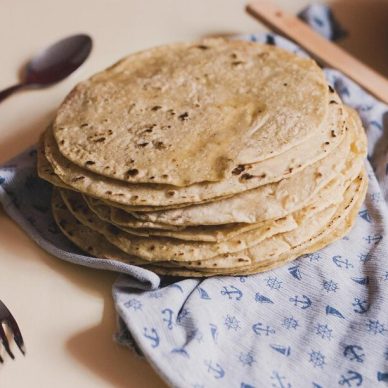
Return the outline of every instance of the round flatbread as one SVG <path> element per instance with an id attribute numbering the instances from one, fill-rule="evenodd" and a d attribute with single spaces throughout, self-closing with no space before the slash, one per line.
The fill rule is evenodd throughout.
<path id="1" fill-rule="evenodd" d="M 265 271 L 279 266 L 303 254 L 315 251 L 320 249 L 344 235 L 352 226 L 366 193 L 367 185 L 365 169 L 358 179 L 358 193 L 349 201 L 349 197 L 343 206 L 338 208 L 328 225 L 313 237 L 309 238 L 310 228 L 307 236 L 299 232 L 299 239 L 295 235 L 295 231 L 293 237 L 286 239 L 291 245 L 289 252 L 284 252 L 277 257 L 276 254 L 272 254 L 270 259 L 261 259 L 252 265 L 235 269 L 204 269 L 174 268 L 175 262 L 159 262 L 155 265 L 147 265 L 150 263 L 124 253 L 111 244 L 101 235 L 81 223 L 70 213 L 58 192 L 54 190 L 53 194 L 52 207 L 55 219 L 59 227 L 69 239 L 82 249 L 103 258 L 111 259 L 133 264 L 145 266 L 149 269 L 161 274 L 174 276 L 199 277 L 215 276 L 219 274 L 228 275 L 245 275 Z M 192 263 L 183 263 L 189 267 Z M 272 240 L 279 237 L 275 236 Z"/>
<path id="2" fill-rule="evenodd" d="M 143 237 L 132 235 L 98 218 L 88 207 L 83 201 L 82 196 L 79 196 L 77 201 L 73 196 L 72 201 L 67 201 L 69 210 L 78 221 L 93 230 L 103 235 L 111 243 L 130 255 L 134 255 L 143 259 L 151 261 L 168 261 L 172 260 L 183 261 L 201 260 L 229 252 L 238 251 L 255 244 L 275 234 L 291 230 L 297 226 L 292 216 L 290 216 L 277 220 L 262 223 L 253 230 L 241 233 L 234 238 L 217 243 L 213 242 L 187 241 L 175 239 L 159 237 Z"/>
<path id="3" fill-rule="evenodd" d="M 357 176 L 366 155 L 366 140 L 364 131 L 360 123 L 354 120 L 354 114 L 350 114 L 348 124 L 348 136 L 333 153 L 296 174 L 279 182 L 261 186 L 232 197 L 204 204 L 195 205 L 179 209 L 174 209 L 163 211 L 139 213 L 132 212 L 131 214 L 140 220 L 179 226 L 209 225 L 224 224 L 236 222 L 256 223 L 269 219 L 274 219 L 282 217 L 305 206 L 308 201 L 315 196 L 317 192 L 335 177 L 342 179 L 348 175 Z M 113 222 L 126 216 L 120 210 L 114 209 L 112 216 Z"/>
<path id="4" fill-rule="evenodd" d="M 200 268 L 204 263 L 198 264 L 196 269 L 190 268 L 192 265 L 183 264 L 179 270 L 170 263 L 157 264 L 147 267 L 151 270 L 163 275 L 190 277 L 206 277 L 220 275 L 226 275 L 239 276 L 253 274 L 270 270 L 276 268 L 305 254 L 317 251 L 345 235 L 353 225 L 366 194 L 367 186 L 367 175 L 364 169 L 359 178 L 359 189 L 357 195 L 345 207 L 339 207 L 337 211 L 328 224 L 323 227 L 316 235 L 311 237 L 309 228 L 304 230 L 307 234 L 297 232 L 291 232 L 294 236 L 293 243 L 288 243 L 288 248 L 284 252 L 279 254 L 279 250 L 276 246 L 277 253 L 272 252 L 269 256 L 256 256 L 257 258 L 253 264 L 242 266 L 238 268 Z M 268 244 L 268 246 L 262 245 L 264 249 L 269 248 L 276 239 L 285 237 L 283 236 L 274 236 Z M 295 235 L 299 233 L 299 238 Z"/>
<path id="5" fill-rule="evenodd" d="M 223 198 L 291 176 L 301 171 L 307 166 L 325 157 L 334 151 L 343 140 L 346 124 L 346 113 L 337 96 L 333 94 L 332 104 L 328 103 L 330 123 L 317 138 L 313 138 L 315 142 L 309 141 L 301 144 L 291 149 L 287 155 L 282 154 L 259 163 L 250 165 L 238 166 L 233 170 L 232 176 L 220 182 L 196 184 L 181 188 L 163 185 L 147 184 L 130 184 L 99 176 L 80 167 L 70 162 L 60 153 L 50 128 L 46 132 L 44 139 L 45 156 L 51 165 L 52 171 L 47 171 L 47 165 L 40 175 L 44 178 L 52 181 L 53 174 L 57 175 L 64 184 L 73 189 L 103 200 L 112 205 L 128 211 L 149 211 L 188 206 L 194 203 L 203 203 Z"/>
<path id="6" fill-rule="evenodd" d="M 120 215 L 118 219 L 112 216 L 117 213 L 116 209 L 107 206 L 100 203 L 96 206 L 87 196 L 83 196 L 83 198 L 89 208 L 101 219 L 131 234 L 143 236 L 159 236 L 191 241 L 209 241 L 217 242 L 227 240 L 244 232 L 257 228 L 258 224 L 236 223 L 221 225 L 179 226 L 160 224 L 139 220 L 125 212 L 119 212 Z M 312 199 L 311 203 L 308 203 L 311 212 L 315 212 L 342 201 L 344 192 L 357 174 L 355 171 L 350 170 L 347 174 L 336 177 L 320 190 Z M 79 194 L 69 190 L 61 190 L 61 195 L 66 203 L 70 202 L 72 197 L 76 197 L 79 204 Z M 162 225 L 162 229 L 158 228 Z"/>
<path id="7" fill-rule="evenodd" d="M 277 47 L 244 41 L 220 39 L 209 39 L 201 42 L 175 44 L 158 47 L 128 56 L 108 69 L 77 85 L 59 108 L 53 124 L 54 135 L 62 155 L 80 167 L 104 176 L 128 182 L 157 183 L 186 186 L 196 183 L 221 181 L 231 174 L 236 165 L 255 163 L 284 152 L 316 134 L 325 121 L 327 110 L 328 88 L 322 71 L 313 60 L 300 57 Z"/>

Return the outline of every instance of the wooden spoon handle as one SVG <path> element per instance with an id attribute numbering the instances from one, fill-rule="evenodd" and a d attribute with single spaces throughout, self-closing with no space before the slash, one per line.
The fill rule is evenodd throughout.
<path id="1" fill-rule="evenodd" d="M 286 13 L 268 0 L 258 0 L 251 3 L 247 6 L 247 12 L 277 32 L 279 32 L 293 40 L 314 56 L 318 61 L 328 66 L 339 70 L 385 103 L 388 103 L 388 80 L 384 77 L 361 62 L 333 43 L 324 38 L 295 16 Z"/>

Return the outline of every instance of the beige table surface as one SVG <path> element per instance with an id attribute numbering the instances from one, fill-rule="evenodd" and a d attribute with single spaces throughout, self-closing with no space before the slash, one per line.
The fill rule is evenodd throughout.
<path id="1" fill-rule="evenodd" d="M 33 243 L 0 209 L 0 297 L 11 309 L 23 330 L 28 354 L 24 359 L 17 351 L 17 361 L 0 365 L 0 387 L 59 387 L 164 387 L 163 383 L 147 363 L 113 342 L 112 337 L 115 330 L 115 315 L 110 292 L 115 274 L 87 269 L 63 262 L 47 254 Z M 50 121 L 57 106 L 76 82 L 109 65 L 127 53 L 155 45 L 174 41 L 195 39 L 208 35 L 263 31 L 265 29 L 245 14 L 243 0 L 0 0 L 0 89 L 18 81 L 20 67 L 37 50 L 61 37 L 78 32 L 87 32 L 94 37 L 94 47 L 91 57 L 80 70 L 65 81 L 46 90 L 23 92 L 12 97 L 0 105 L 0 164 L 36 141 L 39 134 Z M 357 18 L 357 13 L 365 15 L 365 3 L 374 4 L 374 17 L 382 21 L 381 2 L 351 0 L 335 3 L 347 24 L 357 20 L 357 25 L 367 26 L 371 16 Z M 350 40 L 346 45 L 369 61 L 377 57 L 369 54 L 376 49 L 370 43 L 361 47 Z M 280 0 L 276 2 L 288 10 L 295 12 L 307 4 L 305 0 Z M 372 62 L 381 70 L 388 61 L 380 56 Z M 363 34 L 354 34 L 358 41 L 365 39 Z M 368 33 L 377 34 L 374 29 Z M 348 12 L 350 2 L 352 12 Z"/>

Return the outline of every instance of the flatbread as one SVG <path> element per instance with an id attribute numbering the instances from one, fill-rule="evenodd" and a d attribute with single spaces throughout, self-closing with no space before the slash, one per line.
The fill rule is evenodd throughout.
<path id="1" fill-rule="evenodd" d="M 203 272 L 202 270 L 182 269 L 173 268 L 174 263 L 158 263 L 159 265 L 150 265 L 138 258 L 127 255 L 105 240 L 103 236 L 78 222 L 70 213 L 63 202 L 58 192 L 54 189 L 52 205 L 54 216 L 59 227 L 69 239 L 82 249 L 96 255 L 96 256 L 125 262 L 137 265 L 142 265 L 162 275 L 180 276 L 189 277 L 200 277 L 215 276 L 221 273 L 221 268 L 215 272 Z M 249 268 L 239 268 L 232 272 L 226 273 L 222 272 L 225 275 L 229 274 L 237 276 L 244 275 L 266 271 L 270 269 L 275 268 L 304 254 L 318 250 L 346 234 L 352 226 L 366 194 L 367 184 L 365 169 L 361 175 L 363 183 L 358 198 L 352 201 L 354 204 L 349 204 L 345 210 L 350 209 L 350 212 L 337 212 L 327 227 L 326 227 L 315 237 L 305 241 L 297 246 L 292 247 L 290 252 L 285 252 L 278 257 L 274 257 L 260 262 Z M 160 266 L 160 265 L 169 265 L 170 269 Z"/>
<path id="2" fill-rule="evenodd" d="M 291 247 L 290 250 L 283 253 L 278 256 L 274 255 L 270 258 L 259 261 L 252 265 L 233 269 L 199 269 L 183 268 L 177 269 L 173 267 L 166 267 L 166 264 L 157 265 L 152 265 L 147 268 L 161 275 L 189 277 L 205 277 L 223 275 L 240 276 L 253 274 L 267 271 L 281 266 L 301 256 L 321 249 L 347 234 L 352 227 L 354 223 L 365 196 L 367 188 L 367 175 L 364 169 L 363 174 L 363 184 L 357 199 L 354 200 L 354 204 L 349 206 L 350 211 L 345 213 L 337 212 L 328 225 L 326 226 L 315 236 L 306 240 L 298 245 Z"/>
<path id="3" fill-rule="evenodd" d="M 367 175 L 363 163 L 367 150 L 366 137 L 357 113 L 344 105 L 333 89 L 327 85 L 324 74 L 315 62 L 269 45 L 217 38 L 191 43 L 170 44 L 133 54 L 76 86 L 60 106 L 53 122 L 40 138 L 37 163 L 39 176 L 53 184 L 52 210 L 55 221 L 64 234 L 81 249 L 96 257 L 142 266 L 160 274 L 201 277 L 220 275 L 247 275 L 271 269 L 328 244 L 349 230 L 366 195 Z"/>
<path id="4" fill-rule="evenodd" d="M 48 161 L 45 155 L 44 145 L 44 141 L 45 133 L 42 133 L 39 139 L 37 149 L 37 168 L 38 176 L 52 184 L 53 186 L 60 187 L 67 189 L 70 187 L 62 181 L 55 173 L 51 165 Z"/>
<path id="5" fill-rule="evenodd" d="M 68 208 L 80 222 L 99 233 L 103 234 L 108 241 L 130 255 L 134 255 L 149 261 L 162 261 L 189 262 L 189 266 L 232 267 L 250 264 L 254 261 L 253 256 L 258 257 L 269 255 L 269 250 L 273 254 L 279 254 L 288 249 L 289 245 L 300 239 L 300 235 L 313 235 L 326 225 L 339 206 L 333 205 L 315 214 L 310 207 L 285 218 L 264 223 L 255 230 L 239 234 L 235 239 L 217 243 L 182 242 L 178 240 L 163 238 L 144 238 L 132 236 L 99 219 L 85 206 L 79 212 L 74 210 L 74 206 Z M 340 206 L 341 212 L 345 213 L 344 207 L 352 201 L 361 185 L 358 179 L 345 192 L 345 201 Z M 278 239 L 270 237 L 283 232 L 285 237 Z M 213 256 L 214 260 L 210 260 Z"/>
<path id="6" fill-rule="evenodd" d="M 297 228 L 284 233 L 272 236 L 261 243 L 251 247 L 243 251 L 232 253 L 223 257 L 216 257 L 209 260 L 193 262 L 188 265 L 185 263 L 181 266 L 194 267 L 202 271 L 213 271 L 222 272 L 222 270 L 230 272 L 230 268 L 236 269 L 247 268 L 263 261 L 269 260 L 290 251 L 292 247 L 298 246 L 322 233 L 327 233 L 356 206 L 364 200 L 367 183 L 367 178 L 364 170 L 358 177 L 354 180 L 345 193 L 343 202 L 338 205 L 333 205 L 321 211 L 312 217 L 306 209 L 304 214 L 298 217 L 294 217 L 298 224 Z"/>
<path id="7" fill-rule="evenodd" d="M 123 262 L 129 264 L 146 266 L 150 263 L 136 257 L 126 254 L 110 243 L 101 235 L 95 232 L 91 229 L 82 224 L 71 214 L 61 197 L 58 190 L 54 189 L 53 191 L 51 205 L 52 213 L 55 221 L 62 233 L 77 246 L 84 251 L 96 257 Z"/>
<path id="8" fill-rule="evenodd" d="M 366 154 L 366 140 L 364 131 L 361 125 L 357 125 L 352 113 L 349 119 L 349 125 L 348 138 L 343 141 L 334 153 L 306 168 L 299 173 L 276 183 L 270 184 L 253 189 L 227 199 L 223 199 L 209 203 L 190 206 L 185 208 L 154 212 L 138 213 L 133 212 L 130 214 L 140 220 L 177 226 L 182 225 L 188 226 L 225 224 L 235 222 L 256 223 L 269 219 L 274 219 L 282 217 L 305 206 L 316 194 L 323 187 L 331 180 L 337 177 L 344 179 L 349 174 L 354 177 L 358 174 Z M 111 219 L 115 223 L 126 216 L 121 211 L 114 208 Z"/>
<path id="9" fill-rule="evenodd" d="M 60 189 L 60 193 L 63 200 L 72 213 L 76 213 L 89 214 L 89 209 L 93 211 L 100 219 L 116 226 L 123 231 L 133 235 L 147 237 L 153 236 L 166 237 L 188 241 L 219 242 L 229 240 L 237 236 L 242 233 L 259 228 L 262 224 L 251 224 L 239 223 L 223 225 L 187 227 L 175 230 L 159 229 L 155 228 L 155 224 L 149 223 L 143 223 L 153 226 L 150 228 L 144 225 L 136 228 L 115 224 L 111 220 L 109 207 L 102 208 L 100 207 L 95 208 L 91 206 L 87 197 L 73 191 Z M 340 188 L 337 184 L 338 180 L 332 182 L 319 192 L 315 198 L 309 209 L 310 214 L 313 215 L 324 208 L 342 201 L 344 192 L 347 187 L 355 177 L 348 177 L 348 182 L 342 182 Z M 134 220 L 130 220 L 130 225 Z"/>
<path id="10" fill-rule="evenodd" d="M 179 226 L 163 224 L 140 220 L 135 217 L 128 212 L 122 211 L 122 213 L 125 219 L 124 223 L 117 223 L 116 226 L 121 227 L 136 229 L 145 228 L 151 230 L 153 229 L 175 231 L 173 230 L 181 230 L 185 228 L 184 226 Z M 80 194 L 89 207 L 97 216 L 103 220 L 107 221 L 114 224 L 112 221 L 111 216 L 112 209 L 115 209 L 104 202 L 84 194 Z M 71 190 L 66 190 L 66 192 L 73 191 Z"/>
<path id="11" fill-rule="evenodd" d="M 116 224 L 116 219 L 111 215 L 117 213 L 114 209 L 105 205 L 94 205 L 94 201 L 86 196 L 82 196 L 91 210 L 101 219 L 108 222 L 129 233 L 142 236 L 160 236 L 192 241 L 210 241 L 217 242 L 226 240 L 236 236 L 241 233 L 247 231 L 257 228 L 258 224 L 236 223 L 221 225 L 205 225 L 188 227 L 160 224 L 138 220 L 126 212 L 118 212 L 121 216 Z M 358 172 L 350 170 L 347 174 L 340 177 L 336 177 L 320 190 L 312 199 L 309 208 L 312 213 L 323 209 L 331 205 L 342 201 L 344 192 L 351 182 L 356 176 Z M 62 196 L 65 202 L 69 201 L 70 197 L 79 196 L 75 192 L 61 190 Z M 162 225 L 162 229 L 158 228 Z"/>
<path id="12" fill-rule="evenodd" d="M 235 238 L 217 243 L 210 242 L 185 241 L 176 239 L 157 237 L 143 237 L 132 235 L 100 219 L 88 208 L 86 204 L 82 204 L 82 197 L 78 196 L 78 201 L 73 196 L 72 201 L 67 202 L 70 211 L 77 220 L 91 229 L 101 234 L 111 243 L 130 255 L 134 255 L 143 259 L 151 261 L 168 261 L 172 260 L 181 261 L 204 260 L 222 254 L 229 252 L 239 251 L 245 248 L 258 243 L 275 234 L 291 230 L 297 225 L 293 217 L 289 216 L 282 219 L 262 223 L 255 229 L 240 234 Z"/>
<path id="13" fill-rule="evenodd" d="M 94 197 L 99 198 L 114 206 L 120 207 L 128 211 L 149 211 L 186 206 L 196 203 L 203 203 L 228 197 L 235 194 L 289 177 L 300 172 L 307 166 L 325 157 L 333 152 L 343 140 L 346 113 L 340 103 L 329 103 L 329 116 L 331 124 L 325 128 L 324 135 L 313 138 L 315 142 L 308 141 L 290 150 L 290 156 L 280 155 L 256 164 L 240 166 L 236 167 L 231 177 L 220 182 L 196 184 L 182 188 L 163 185 L 149 184 L 130 184 L 116 180 L 102 177 L 77 166 L 63 157 L 59 151 L 51 130 L 47 130 L 44 140 L 45 155 L 52 166 L 54 172 L 68 187 Z M 338 98 L 334 93 L 331 101 L 336 102 Z M 43 171 L 41 175 L 44 179 L 48 174 Z"/>
<path id="14" fill-rule="evenodd" d="M 196 183 L 221 181 L 231 174 L 236 165 L 255 163 L 284 152 L 314 136 L 323 124 L 327 113 L 328 88 L 323 73 L 314 60 L 300 57 L 277 47 L 238 40 L 211 39 L 199 42 L 174 44 L 158 47 L 128 56 L 106 70 L 77 85 L 59 108 L 53 125 L 55 137 L 62 155 L 80 167 L 108 177 L 128 182 L 157 183 L 186 186 Z"/>

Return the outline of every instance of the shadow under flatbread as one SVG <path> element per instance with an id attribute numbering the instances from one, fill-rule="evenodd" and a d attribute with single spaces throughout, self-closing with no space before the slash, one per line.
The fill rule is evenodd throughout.
<path id="1" fill-rule="evenodd" d="M 383 75 L 388 77 L 388 0 L 333 0 L 330 5 L 336 18 L 348 33 L 347 37 L 336 43 L 348 52 Z"/>

